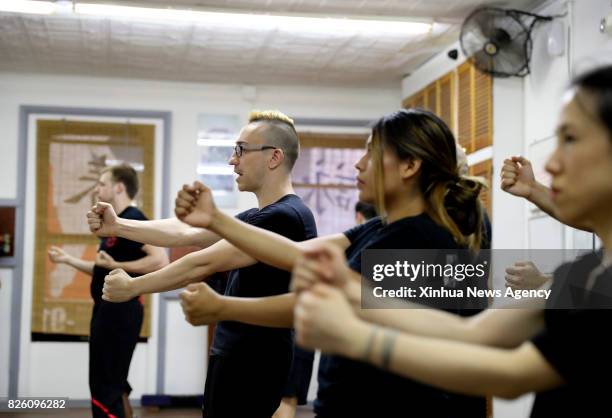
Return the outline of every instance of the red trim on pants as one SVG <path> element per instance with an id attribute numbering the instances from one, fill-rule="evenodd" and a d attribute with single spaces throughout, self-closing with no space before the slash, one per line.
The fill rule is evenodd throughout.
<path id="1" fill-rule="evenodd" d="M 117 417 L 109 412 L 109 411 L 103 404 L 96 400 L 97 399 L 92 398 L 92 403 L 97 407 L 103 411 L 109 418 L 117 418 Z"/>

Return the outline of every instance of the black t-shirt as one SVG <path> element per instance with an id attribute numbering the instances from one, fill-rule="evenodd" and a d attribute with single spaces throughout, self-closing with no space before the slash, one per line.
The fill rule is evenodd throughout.
<path id="1" fill-rule="evenodd" d="M 477 418 L 486 416 L 486 404 L 483 398 L 476 398 L 446 393 L 438 389 L 399 376 L 364 363 L 337 356 L 321 355 L 318 378 L 319 387 L 315 408 L 318 417 L 366 416 L 379 417 L 464 417 Z M 459 249 L 450 232 L 436 224 L 426 213 L 416 216 L 404 218 L 385 226 L 379 218 L 375 218 L 362 225 L 357 226 L 344 233 L 351 243 L 346 252 L 349 266 L 356 272 L 361 272 L 361 258 L 362 250 L 369 249 Z"/>
<path id="2" fill-rule="evenodd" d="M 294 241 L 303 241 L 316 237 L 316 225 L 313 215 L 298 196 L 291 194 L 259 210 L 254 208 L 238 214 L 237 218 L 247 223 L 282 235 Z M 293 343 L 290 329 L 276 328 L 257 326 L 231 321 L 221 321 L 216 326 L 212 349 L 212 353 L 218 355 L 225 355 L 238 351 L 270 351 L 274 349 L 291 349 Z M 257 263 L 248 267 L 232 270 L 229 274 L 225 295 L 241 297 L 262 297 L 282 294 L 288 292 L 291 273 L 270 266 L 262 263 Z"/>
<path id="3" fill-rule="evenodd" d="M 109 254 L 116 261 L 121 262 L 137 260 L 147 255 L 142 249 L 144 244 L 119 237 L 106 237 L 102 238 L 98 251 L 103 250 Z M 110 270 L 94 265 L 90 289 L 91 295 L 95 303 L 101 302 L 102 292 L 105 277 L 110 271 Z M 118 216 L 125 219 L 143 220 L 147 220 L 146 216 L 137 208 L 132 206 L 127 206 Z"/>
<path id="4" fill-rule="evenodd" d="M 545 329 L 534 337 L 532 342 L 550 364 L 567 382 L 564 386 L 537 394 L 531 414 L 531 418 L 556 417 L 605 417 L 612 416 L 612 407 L 609 400 L 612 374 L 612 339 L 609 331 L 612 324 L 612 268 L 605 269 L 601 267 L 601 252 L 588 254 L 575 262 L 563 265 L 555 271 L 551 295 L 545 313 Z M 593 285 L 588 292 L 585 286 L 590 276 Z M 556 309 L 557 306 L 566 307 L 572 304 L 577 309 Z M 595 269 L 601 269 L 599 273 L 591 274 Z"/>

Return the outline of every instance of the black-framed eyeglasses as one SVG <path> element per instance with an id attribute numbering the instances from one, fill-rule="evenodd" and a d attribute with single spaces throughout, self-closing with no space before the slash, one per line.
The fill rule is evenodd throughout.
<path id="1" fill-rule="evenodd" d="M 234 155 L 239 158 L 243 155 L 245 151 L 260 151 L 268 149 L 277 149 L 277 147 L 267 145 L 263 145 L 258 147 L 248 147 L 244 145 L 246 144 L 236 144 L 234 147 Z"/>

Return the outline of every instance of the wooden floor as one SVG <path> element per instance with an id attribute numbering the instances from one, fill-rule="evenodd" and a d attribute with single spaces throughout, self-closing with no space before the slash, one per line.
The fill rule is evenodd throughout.
<path id="1" fill-rule="evenodd" d="M 74 418 L 86 418 L 92 416 L 89 408 L 71 408 L 58 411 L 55 413 L 48 410 L 39 412 L 22 412 L 18 413 L 0 412 L 0 417 L 5 418 L 13 417 L 18 418 L 34 418 L 51 417 Z M 197 409 L 162 409 L 158 410 L 150 408 L 134 408 L 135 418 L 201 418 L 201 410 Z M 296 418 L 311 418 L 315 416 L 310 406 L 298 407 Z"/>

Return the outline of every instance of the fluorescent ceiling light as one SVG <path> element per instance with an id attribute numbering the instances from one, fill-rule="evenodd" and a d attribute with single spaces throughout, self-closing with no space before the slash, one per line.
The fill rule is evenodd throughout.
<path id="1" fill-rule="evenodd" d="M 432 23 L 419 22 L 404 20 L 391 20 L 344 18 L 331 18 L 271 15 L 267 14 L 230 13 L 171 9 L 137 7 L 113 5 L 84 3 L 76 3 L 74 13 L 91 16 L 126 18 L 132 20 L 143 20 L 170 21 L 192 23 L 203 23 L 215 26 L 242 27 L 246 29 L 278 30 L 289 31 L 324 33 L 369 33 L 399 35 L 416 35 L 428 33 L 432 28 Z"/>
<path id="2" fill-rule="evenodd" d="M 55 10 L 55 4 L 51 2 L 39 1 L 15 0 L 0 0 L 0 12 L 10 12 L 32 14 L 52 14 Z"/>

